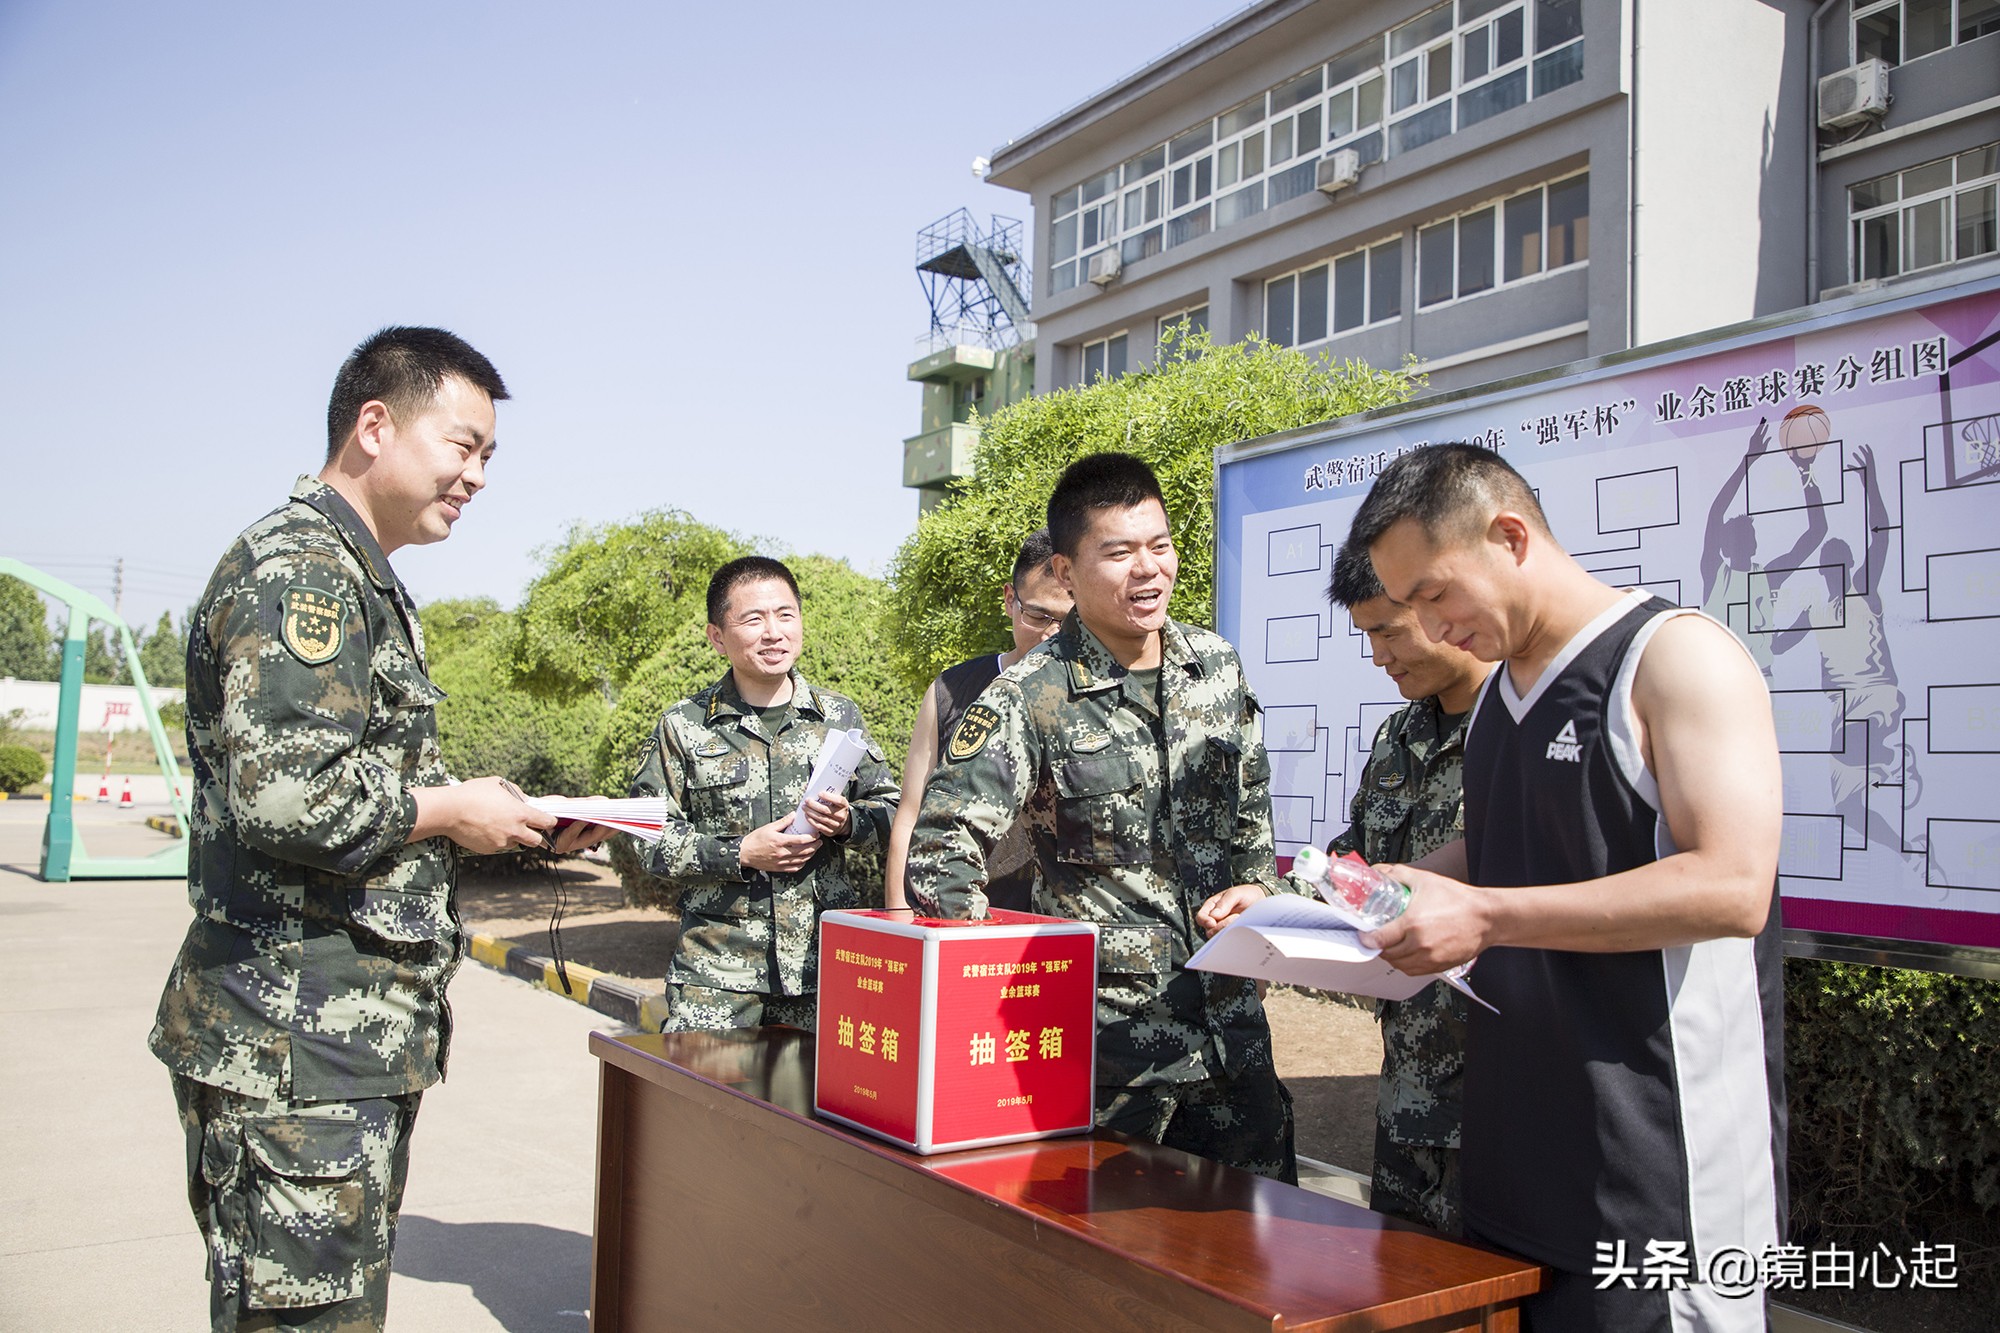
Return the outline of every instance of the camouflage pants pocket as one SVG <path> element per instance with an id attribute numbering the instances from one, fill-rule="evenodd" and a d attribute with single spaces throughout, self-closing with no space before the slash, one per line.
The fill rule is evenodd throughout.
<path id="1" fill-rule="evenodd" d="M 351 1105 L 243 1120 L 245 1211 L 243 1301 L 249 1308 L 291 1308 L 349 1300 L 363 1295 L 367 1269 L 382 1259 L 386 1246 L 381 1207 L 371 1205 L 387 1166 L 386 1144 L 377 1139 L 383 1171 L 371 1171 L 369 1134 Z"/>

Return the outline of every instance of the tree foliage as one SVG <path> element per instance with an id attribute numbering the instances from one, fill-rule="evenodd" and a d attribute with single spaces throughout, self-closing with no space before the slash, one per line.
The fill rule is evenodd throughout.
<path id="1" fill-rule="evenodd" d="M 521 687 L 512 670 L 515 628 L 512 617 L 489 598 L 435 602 L 421 610 L 431 678 L 448 696 L 439 706 L 440 741 L 447 769 L 461 778 L 498 774 L 532 793 L 584 794 L 589 788 L 592 759 L 609 710 L 602 698 L 587 692 L 565 700 L 538 696 Z"/>
<path id="2" fill-rule="evenodd" d="M 177 630 L 170 613 L 163 611 L 154 629 L 139 641 L 138 656 L 140 665 L 150 685 L 158 687 L 184 687 L 186 682 L 186 658 L 187 642 L 185 624 Z"/>
<path id="3" fill-rule="evenodd" d="M 1218 446 L 1406 401 L 1423 386 L 1423 377 L 1409 368 L 1384 372 L 1353 361 L 1334 367 L 1306 354 L 1257 340 L 1219 346 L 1183 326 L 1163 343 L 1158 366 L 1081 388 L 1067 389 L 1015 403 L 982 424 L 974 476 L 925 517 L 895 558 L 888 627 L 903 678 L 915 688 L 958 661 L 1010 645 L 998 598 L 1022 538 L 1045 521 L 1045 502 L 1062 470 L 1079 456 L 1114 449 L 1134 453 L 1151 464 L 1160 479 L 1181 562 L 1170 613 L 1185 622 L 1213 625 L 1213 451 Z"/>
<path id="4" fill-rule="evenodd" d="M 49 627 L 46 608 L 38 594 L 26 583 L 12 576 L 0 575 L 0 676 L 26 680 L 49 680 L 57 677 L 58 659 L 54 636 Z"/>
<path id="5" fill-rule="evenodd" d="M 672 627 L 705 620 L 705 590 L 713 570 L 750 550 L 740 537 L 701 523 L 679 510 L 645 512 L 628 523 L 577 527 L 548 555 L 546 570 L 531 586 L 515 617 L 514 671 L 529 688 L 555 697 L 594 691 L 609 702 L 662 647 L 664 634 Z"/>

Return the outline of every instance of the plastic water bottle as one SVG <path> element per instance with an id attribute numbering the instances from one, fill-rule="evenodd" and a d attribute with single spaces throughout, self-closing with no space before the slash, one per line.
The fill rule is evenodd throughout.
<path id="1" fill-rule="evenodd" d="M 1316 885 L 1322 898 L 1359 930 L 1374 930 L 1401 915 L 1410 902 L 1410 889 L 1383 871 L 1353 856 L 1334 858 L 1316 846 L 1303 846 L 1294 859 L 1293 872 L 1307 882 Z"/>

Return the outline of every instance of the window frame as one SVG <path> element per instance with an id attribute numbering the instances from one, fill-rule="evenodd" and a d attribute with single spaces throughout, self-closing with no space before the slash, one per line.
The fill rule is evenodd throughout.
<path id="1" fill-rule="evenodd" d="M 1995 202 L 2000 205 L 2000 140 L 1858 181 L 1847 186 L 1848 207 L 1849 282 L 1885 281 L 1937 269 L 2000 253 L 2000 243 L 1994 249 L 1958 254 L 1960 223 L 1959 208 L 1963 197 L 1983 188 L 1992 190 Z M 1932 263 L 1913 265 L 1908 262 L 1912 251 L 1911 212 L 1939 202 L 1946 204 L 1941 226 L 1946 257 Z M 1895 271 L 1870 275 L 1863 272 L 1865 247 L 1862 239 L 1868 226 L 1888 219 L 1894 226 Z M 1904 177 L 1944 163 L 1952 164 L 1950 180 L 1912 195 L 1905 190 Z M 1854 195 L 1859 190 L 1892 179 L 1896 182 L 1896 198 L 1860 209 L 1854 208 Z M 1960 167 L 1965 158 L 1977 153 L 1992 153 L 1996 169 L 1970 178 L 1961 178 Z"/>
<path id="2" fill-rule="evenodd" d="M 1101 350 L 1102 360 L 1097 368 L 1099 375 L 1108 381 L 1115 381 L 1131 371 L 1129 328 L 1121 328 L 1079 344 L 1079 374 L 1078 387 L 1088 388 L 1099 381 L 1091 373 L 1091 354 L 1094 349 Z M 1115 374 L 1110 373 L 1111 348 L 1114 343 L 1119 344 L 1119 357 L 1123 364 Z"/>
<path id="3" fill-rule="evenodd" d="M 1908 56 L 1909 22 L 1907 12 L 1909 0 L 1852 0 L 1849 6 L 1847 29 L 1851 62 L 1858 64 L 1862 59 L 1861 25 L 1864 20 L 1893 12 L 1896 20 L 1896 56 L 1884 62 L 1894 68 L 1949 50 L 2000 30 L 2000 10 L 1989 21 L 1995 26 L 1969 37 L 1964 34 L 1963 10 L 1966 0 L 1944 0 L 1949 7 L 1947 39 L 1943 44 L 1918 56 Z"/>
<path id="4" fill-rule="evenodd" d="M 1584 256 L 1558 266 L 1550 266 L 1550 190 L 1589 175 L 1588 166 L 1501 195 L 1489 197 L 1444 216 L 1433 218 L 1417 226 L 1413 291 L 1416 313 L 1426 314 L 1493 295 L 1498 292 L 1517 289 L 1590 264 L 1587 243 Z M 1541 195 L 1538 228 L 1538 269 L 1514 278 L 1507 277 L 1507 206 L 1529 195 Z M 1493 214 L 1492 283 L 1468 294 L 1461 289 L 1461 220 L 1490 210 Z M 1422 236 L 1448 224 L 1451 229 L 1449 249 L 1452 263 L 1451 296 L 1428 303 L 1423 301 L 1425 269 Z"/>
<path id="5" fill-rule="evenodd" d="M 1524 85 L 1521 106 L 1567 83 L 1537 93 L 1538 76 L 1546 62 L 1583 45 L 1583 31 L 1543 50 L 1539 33 L 1543 0 L 1448 0 L 1347 47 L 1123 161 L 1048 196 L 1046 287 L 1051 297 L 1086 284 L 1091 255 L 1115 247 L 1127 267 L 1309 193 L 1294 176 L 1282 183 L 1291 193 L 1279 200 L 1272 180 L 1340 149 L 1353 147 L 1367 164 L 1392 158 L 1393 127 L 1448 104 L 1449 127 L 1425 144 L 1468 128 L 1461 104 L 1466 95 L 1521 73 Z M 1485 30 L 1490 54 L 1503 21 L 1520 15 L 1522 51 L 1504 64 L 1492 64 L 1478 79 L 1464 79 L 1466 38 Z M 1442 11 L 1444 30 L 1392 57 L 1393 33 Z M 1393 70 L 1408 61 L 1416 61 L 1420 98 L 1401 112 L 1393 110 Z M 1431 88 L 1434 54 L 1448 45 L 1449 87 Z M 1245 173 L 1239 163 L 1246 143 L 1259 140 L 1260 170 Z M 1055 236 L 1066 223 L 1076 232 L 1070 255 L 1057 260 Z M 1139 191 L 1141 217 L 1136 227 L 1125 223 L 1126 197 Z M 1279 109 L 1279 95 L 1312 78 L 1319 91 L 1293 94 L 1294 100 Z M 1345 99 L 1352 122 L 1337 134 L 1332 108 Z M 1301 148 L 1300 123 L 1315 127 L 1313 147 Z M 1081 196 L 1107 178 L 1114 183 L 1094 200 Z M 1230 221 L 1220 221 L 1226 200 L 1239 199 Z M 1223 169 L 1226 152 L 1239 156 L 1233 176 Z M 1182 201 L 1175 202 L 1176 176 L 1186 172 Z M 1281 159 L 1273 155 L 1282 131 L 1289 150 Z M 1158 209 L 1147 208 L 1145 191 L 1157 189 Z M 1364 101 L 1375 101 L 1374 119 L 1363 121 Z M 1245 121 L 1244 110 L 1259 104 L 1260 118 Z M 1580 76 L 1580 64 L 1563 72 L 1571 82 Z M 1099 233 L 1093 243 L 1085 240 L 1093 224 Z M 1342 70 L 1353 70 L 1337 84 L 1331 80 Z M 1877 4 L 1901 4 L 1905 0 L 1873 0 Z M 1253 201 L 1245 192 L 1262 189 Z"/>
<path id="6" fill-rule="evenodd" d="M 1269 313 L 1273 286 L 1289 281 L 1292 285 L 1290 298 L 1293 341 L 1276 344 L 1299 350 L 1313 350 L 1365 331 L 1399 322 L 1404 312 L 1399 293 L 1396 310 L 1375 317 L 1375 252 L 1390 246 L 1401 247 L 1406 237 L 1399 231 L 1302 262 L 1285 271 L 1268 276 L 1259 282 L 1260 335 L 1271 342 Z M 1325 332 L 1314 339 L 1299 339 L 1300 281 L 1304 275 L 1321 268 L 1326 269 Z M 1358 256 L 1361 260 L 1363 323 L 1344 329 L 1336 328 L 1340 290 L 1337 276 L 1340 263 Z"/>

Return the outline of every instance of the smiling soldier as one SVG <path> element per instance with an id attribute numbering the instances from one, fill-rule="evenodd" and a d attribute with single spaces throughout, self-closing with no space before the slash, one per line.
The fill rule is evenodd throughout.
<path id="1" fill-rule="evenodd" d="M 805 681 L 795 667 L 804 640 L 798 583 L 780 561 L 751 555 L 726 564 L 712 576 L 707 595 L 707 640 L 730 664 L 717 682 L 668 709 L 643 748 L 630 794 L 666 798 L 668 818 L 660 838 L 643 853 L 646 870 L 681 887 L 681 929 L 666 976 L 667 1031 L 719 1030 L 777 1023 L 811 1029 L 815 1025 L 818 917 L 825 910 L 858 907 L 861 899 L 843 873 L 842 850 L 885 844 L 899 793 L 881 750 L 869 740 L 866 758 L 840 790 L 805 791 L 826 734 L 865 726 L 853 700 Z M 786 830 L 802 799 L 811 832 Z"/>
<path id="2" fill-rule="evenodd" d="M 487 358 L 443 329 L 387 328 L 361 344 L 339 370 L 328 410 L 328 460 L 317 478 L 301 478 L 288 502 L 244 531 L 220 561 L 191 620 L 186 724 L 193 779 L 189 889 L 196 915 L 167 982 L 149 1045 L 170 1070 L 186 1136 L 190 1201 L 208 1245 L 213 1328 L 379 1329 L 385 1319 L 391 1251 L 420 1091 L 443 1077 L 450 1027 L 444 992 L 464 944 L 455 906 L 456 846 L 479 854 L 541 844 L 554 823 L 497 776 L 453 784 L 442 763 L 421 623 L 387 556 L 402 547 L 443 541 L 485 481 L 504 384 Z M 603 835 L 580 824 L 555 845 L 566 851 Z"/>
<path id="3" fill-rule="evenodd" d="M 1256 726 L 1257 707 L 1233 648 L 1218 636 L 1167 617 L 1179 563 L 1157 479 L 1144 462 L 1128 454 L 1104 453 L 1080 459 L 1062 475 L 1047 505 L 1054 574 L 1075 602 L 1057 635 L 990 684 L 953 729 L 924 796 L 905 875 L 906 893 L 922 911 L 950 917 L 984 916 L 989 862 L 1002 835 L 1019 820 L 1027 826 L 1039 875 L 1035 910 L 1099 924 L 1096 1124 L 1277 1178 L 1296 1179 L 1290 1098 L 1275 1074 L 1269 1029 L 1252 981 L 1183 967 L 1199 942 L 1194 917 L 1206 898 L 1248 881 L 1275 888 L 1268 763 Z"/>

